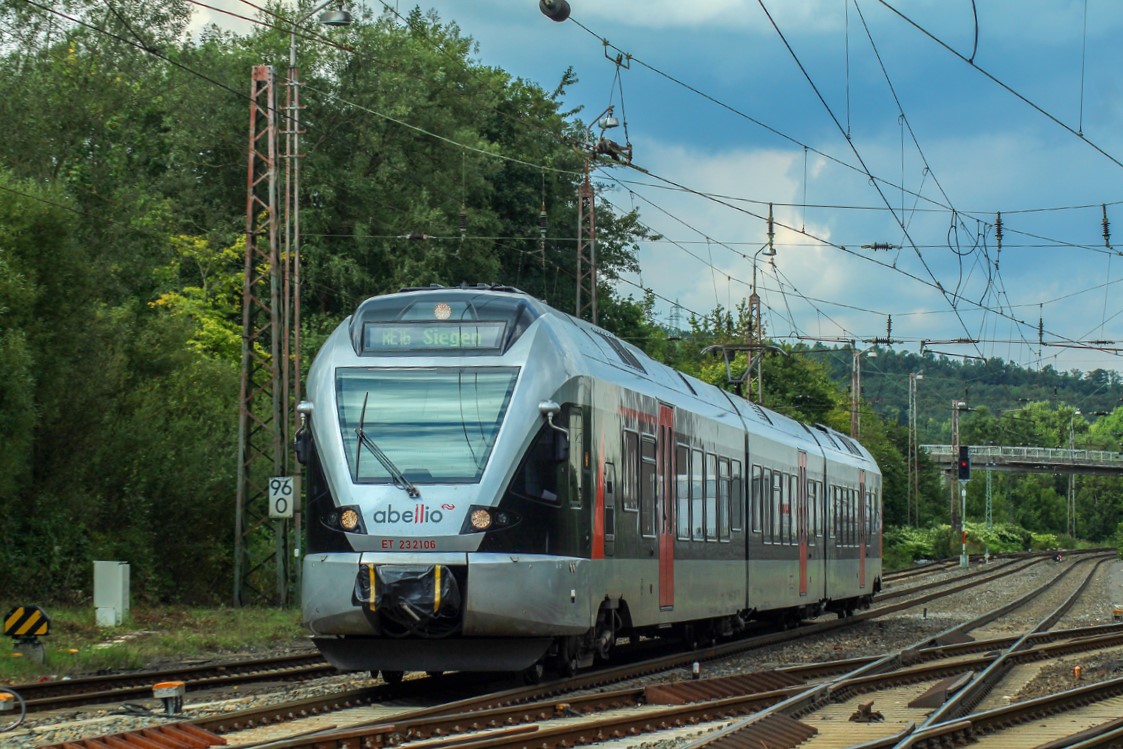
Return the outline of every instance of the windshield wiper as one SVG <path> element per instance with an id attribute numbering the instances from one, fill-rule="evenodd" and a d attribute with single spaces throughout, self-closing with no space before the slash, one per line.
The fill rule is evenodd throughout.
<path id="1" fill-rule="evenodd" d="M 355 431 L 358 439 L 356 450 L 356 480 L 359 475 L 359 465 L 363 445 L 372 453 L 390 476 L 394 484 L 406 491 L 411 498 L 420 498 L 420 491 L 391 460 L 375 442 L 365 434 L 363 427 L 369 392 L 364 395 L 364 399 L 361 411 L 359 424 Z"/>

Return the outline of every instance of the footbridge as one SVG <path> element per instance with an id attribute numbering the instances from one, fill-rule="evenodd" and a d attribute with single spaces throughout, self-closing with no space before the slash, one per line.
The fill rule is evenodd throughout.
<path id="1" fill-rule="evenodd" d="M 1077 474 L 1115 475 L 1123 474 L 1123 453 L 1096 450 L 1001 446 L 979 446 L 971 445 L 969 449 L 972 466 L 975 470 L 983 470 Z M 955 471 L 959 455 L 953 454 L 952 445 L 921 445 L 920 447 L 940 469 Z"/>

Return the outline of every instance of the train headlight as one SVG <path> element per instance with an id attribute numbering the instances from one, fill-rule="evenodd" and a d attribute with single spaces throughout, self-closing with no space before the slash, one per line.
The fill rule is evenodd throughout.
<path id="1" fill-rule="evenodd" d="M 477 533 L 489 531 L 497 531 L 512 527 L 520 522 L 521 518 L 518 514 L 505 509 L 479 505 L 473 505 L 469 508 L 460 533 Z"/>
<path id="2" fill-rule="evenodd" d="M 492 519 L 490 510 L 481 508 L 471 511 L 470 518 L 471 525 L 474 530 L 483 531 L 491 527 L 492 523 Z"/>
<path id="3" fill-rule="evenodd" d="M 359 527 L 360 521 L 359 513 L 354 508 L 347 508 L 342 510 L 339 522 L 342 529 L 348 532 L 353 532 Z"/>
<path id="4" fill-rule="evenodd" d="M 363 534 L 367 532 L 359 507 L 352 505 L 331 509 L 322 516 L 321 523 L 333 531 Z"/>

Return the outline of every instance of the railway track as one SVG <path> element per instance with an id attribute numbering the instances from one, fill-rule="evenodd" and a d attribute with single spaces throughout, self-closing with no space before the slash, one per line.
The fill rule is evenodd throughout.
<path id="1" fill-rule="evenodd" d="M 23 698 L 28 713 L 58 708 L 118 701 L 152 696 L 153 684 L 176 681 L 183 682 L 188 692 L 209 688 L 282 680 L 289 681 L 310 679 L 338 673 L 318 652 L 217 663 L 209 663 L 125 674 L 103 675 L 61 680 L 15 684 L 10 687 Z"/>
<path id="2" fill-rule="evenodd" d="M 579 676 L 571 680 L 459 700 L 417 707 L 417 702 L 444 691 L 451 695 L 480 687 L 467 675 L 414 679 L 394 687 L 380 686 L 261 710 L 245 711 L 184 724 L 214 740 L 244 746 L 276 741 L 275 747 L 439 746 L 457 736 L 457 746 L 574 746 L 576 742 L 626 745 L 635 735 L 660 730 L 679 737 L 706 732 L 715 740 L 742 741 L 750 731 L 752 738 L 776 743 L 782 736 L 800 737 L 810 748 L 823 727 L 833 723 L 870 734 L 872 729 L 822 715 L 810 718 L 808 703 L 822 710 L 850 710 L 847 699 L 863 706 L 872 690 L 901 690 L 913 694 L 959 676 L 985 670 L 998 650 L 1012 650 L 1011 665 L 1053 659 L 1075 651 L 1123 645 L 1123 628 L 1114 625 L 991 639 L 974 643 L 950 643 L 1004 614 L 991 611 L 968 626 L 962 625 L 917 642 L 890 656 L 840 660 L 721 679 L 683 679 L 664 685 L 608 689 L 606 685 L 669 669 L 688 673 L 692 665 L 794 637 L 815 635 L 920 604 L 939 594 L 927 589 L 910 601 L 899 600 L 837 622 L 821 622 L 796 630 Z M 1068 586 L 1074 564 L 1056 585 Z M 1028 606 L 1032 596 L 1001 607 Z M 946 586 L 945 596 L 963 591 L 960 585 Z M 978 583 L 995 584 L 990 574 L 974 578 Z M 585 695 L 573 690 L 604 689 L 602 694 Z M 876 705 L 888 704 L 890 697 L 876 696 Z M 126 734 L 118 746 L 135 746 Z M 462 731 L 485 732 L 471 740 Z M 939 722 L 937 732 L 949 730 Z"/>

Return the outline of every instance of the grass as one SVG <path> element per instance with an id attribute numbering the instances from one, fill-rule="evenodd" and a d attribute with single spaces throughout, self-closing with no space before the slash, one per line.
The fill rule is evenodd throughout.
<path id="1" fill-rule="evenodd" d="M 293 609 L 195 609 L 185 608 L 131 609 L 122 626 L 106 628 L 96 626 L 94 607 L 43 607 L 51 619 L 50 634 L 40 639 L 45 649 L 45 663 L 38 664 L 18 651 L 14 640 L 6 637 L 0 645 L 0 683 L 11 684 L 48 678 L 95 674 L 100 671 L 145 669 L 185 659 L 267 651 L 302 643 L 308 635 L 300 623 L 300 611 Z M 12 606 L 0 603 L 0 613 L 10 611 Z"/>

